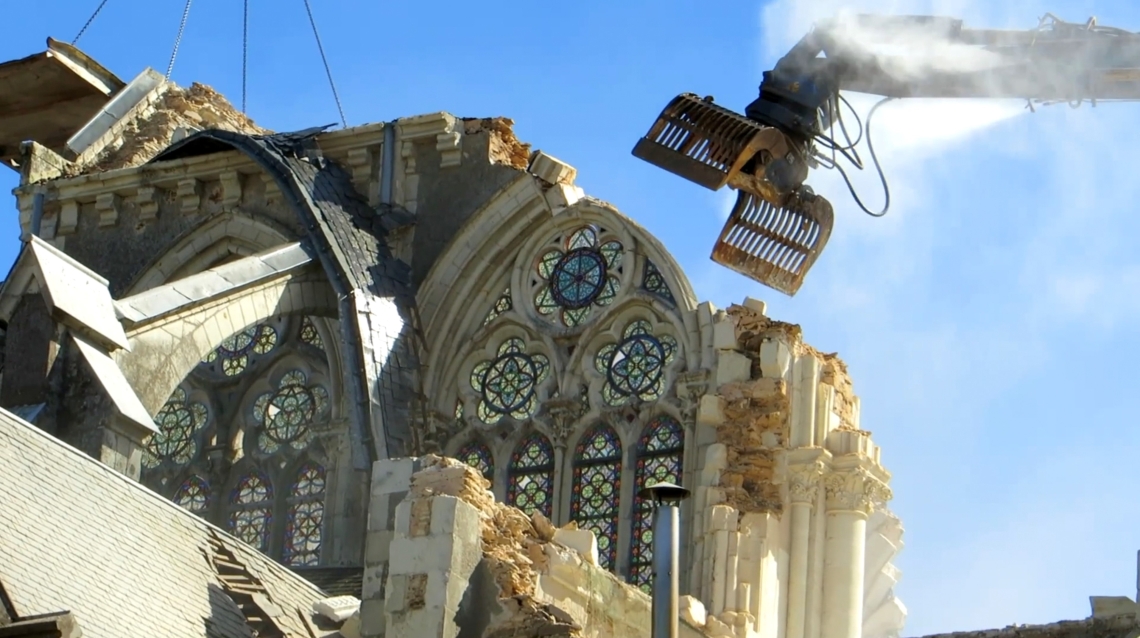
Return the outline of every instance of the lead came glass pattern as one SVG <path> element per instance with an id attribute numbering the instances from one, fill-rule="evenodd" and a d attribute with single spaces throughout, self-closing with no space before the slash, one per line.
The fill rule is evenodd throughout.
<path id="1" fill-rule="evenodd" d="M 325 415 L 329 407 L 329 396 L 327 390 L 319 384 L 309 385 L 306 374 L 299 370 L 292 370 L 283 375 L 275 392 L 262 394 L 254 402 L 253 417 L 262 428 L 258 437 L 258 448 L 265 453 L 272 453 L 285 446 L 290 446 L 297 450 L 303 450 L 312 440 L 311 426 L 316 419 Z"/>
<path id="2" fill-rule="evenodd" d="M 302 318 L 302 325 L 300 334 L 300 338 L 303 342 L 323 350 L 323 341 L 318 330 L 312 320 L 308 317 Z"/>
<path id="3" fill-rule="evenodd" d="M 646 266 L 642 285 L 645 290 L 658 296 L 671 304 L 675 304 L 675 299 L 663 275 L 653 262 L 647 259 L 644 266 Z"/>
<path id="4" fill-rule="evenodd" d="M 552 515 L 554 459 L 553 449 L 548 439 L 540 433 L 534 432 L 519 443 L 511 457 L 508 479 L 508 504 L 521 510 L 530 515 L 537 510 L 549 519 Z"/>
<path id="5" fill-rule="evenodd" d="M 500 296 L 496 301 L 491 309 L 486 316 L 483 323 L 484 326 L 488 325 L 504 313 L 512 309 L 513 305 L 510 288 L 508 287 Z"/>
<path id="6" fill-rule="evenodd" d="M 478 418 L 490 425 L 507 416 L 520 420 L 528 419 L 538 408 L 537 387 L 546 380 L 550 372 L 550 362 L 546 356 L 539 354 L 527 354 L 525 344 L 521 338 L 513 337 L 508 339 L 498 348 L 495 358 L 481 362 L 475 366 L 470 377 L 471 388 L 481 395 L 477 407 Z"/>
<path id="7" fill-rule="evenodd" d="M 472 467 L 479 471 L 481 475 L 489 481 L 493 481 L 494 467 L 493 456 L 488 446 L 481 442 L 475 441 L 466 444 L 457 452 L 457 458 Z"/>
<path id="8" fill-rule="evenodd" d="M 595 369 L 606 378 L 602 390 L 602 398 L 610 405 L 620 405 L 635 397 L 647 401 L 658 400 L 665 393 L 665 370 L 676 358 L 679 343 L 671 336 L 664 334 L 656 336 L 652 334 L 652 328 L 649 322 L 644 320 L 634 320 L 624 329 L 621 341 L 601 347 L 595 358 Z"/>
<path id="9" fill-rule="evenodd" d="M 200 515 L 205 513 L 209 503 L 210 491 L 208 482 L 200 476 L 194 475 L 184 480 L 172 500 L 176 504 L 193 513 Z"/>
<path id="10" fill-rule="evenodd" d="M 548 250 L 536 260 L 535 270 L 540 284 L 534 299 L 535 307 L 539 314 L 553 318 L 563 326 L 573 327 L 583 324 L 593 308 L 607 306 L 613 302 L 619 290 L 624 249 L 621 243 L 615 240 L 602 241 L 604 230 L 594 226 L 585 226 L 569 234 L 559 247 Z"/>
<path id="11" fill-rule="evenodd" d="M 177 388 L 153 420 L 159 429 L 149 439 L 142 457 L 144 467 L 153 469 L 165 461 L 180 466 L 187 464 L 197 455 L 198 447 L 196 435 L 208 422 L 208 411 L 203 403 L 189 400 L 185 389 Z"/>
<path id="12" fill-rule="evenodd" d="M 265 475 L 255 472 L 241 478 L 231 494 L 230 530 L 233 535 L 260 551 L 265 552 L 269 541 L 270 526 L 272 519 L 272 505 L 273 495 L 271 485 Z"/>
<path id="13" fill-rule="evenodd" d="M 653 506 L 648 500 L 637 497 L 636 493 L 642 488 L 663 482 L 682 484 L 682 463 L 684 447 L 684 432 L 680 423 L 668 416 L 659 416 L 646 425 L 638 444 L 636 459 L 634 500 L 630 554 L 629 582 L 649 593 L 652 579 L 652 532 Z"/>
<path id="14" fill-rule="evenodd" d="M 611 426 L 599 425 L 585 433 L 575 449 L 573 487 L 571 502 L 571 519 L 577 522 L 580 528 L 593 531 L 598 542 L 599 556 L 602 567 L 612 570 L 616 562 L 621 472 L 621 445 L 618 435 Z"/>
<path id="15" fill-rule="evenodd" d="M 203 362 L 209 364 L 220 362 L 220 369 L 224 375 L 230 377 L 239 375 L 249 367 L 251 354 L 266 354 L 275 348 L 278 342 L 278 333 L 270 326 L 263 324 L 249 327 L 223 340 L 221 344 L 204 358 Z"/>
<path id="16" fill-rule="evenodd" d="M 284 558 L 287 564 L 297 566 L 311 566 L 318 565 L 322 538 L 325 486 L 325 470 L 321 466 L 310 463 L 302 467 L 294 484 L 291 492 L 285 539 Z"/>

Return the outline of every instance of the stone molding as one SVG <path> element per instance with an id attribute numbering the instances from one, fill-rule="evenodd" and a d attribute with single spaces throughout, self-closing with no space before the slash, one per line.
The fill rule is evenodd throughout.
<path id="1" fill-rule="evenodd" d="M 887 485 L 864 468 L 855 468 L 850 470 L 834 471 L 827 475 L 824 481 L 828 511 L 855 511 L 868 516 L 876 507 L 880 507 L 892 498 L 892 492 Z"/>

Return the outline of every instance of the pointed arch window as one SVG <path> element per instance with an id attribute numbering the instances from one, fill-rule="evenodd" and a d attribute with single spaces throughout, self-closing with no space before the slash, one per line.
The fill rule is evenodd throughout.
<path id="1" fill-rule="evenodd" d="M 197 515 L 204 515 L 209 505 L 210 489 L 208 482 L 200 476 L 192 475 L 183 481 L 172 500 L 176 504 Z"/>
<path id="2" fill-rule="evenodd" d="M 511 458 L 508 475 L 508 503 L 528 514 L 538 511 L 549 519 L 552 515 L 554 465 L 554 452 L 550 442 L 545 436 L 537 432 L 533 432 L 518 444 Z"/>
<path id="3" fill-rule="evenodd" d="M 607 425 L 597 425 L 586 432 L 576 446 L 573 464 L 573 488 L 571 500 L 571 519 L 577 522 L 580 528 L 593 531 L 597 539 L 601 566 L 612 570 L 616 562 L 616 551 L 618 531 L 621 473 L 621 442 L 615 430 Z"/>
<path id="4" fill-rule="evenodd" d="M 271 484 L 266 476 L 258 472 L 252 472 L 240 478 L 231 495 L 231 510 L 229 523 L 231 533 L 251 546 L 263 552 L 267 550 L 272 519 L 273 492 Z"/>
<path id="5" fill-rule="evenodd" d="M 624 328 L 621 341 L 603 346 L 594 358 L 595 369 L 606 379 L 601 391 L 604 399 L 609 405 L 622 405 L 634 397 L 647 401 L 655 401 L 665 394 L 666 386 L 666 369 L 676 358 L 679 347 L 676 339 L 667 334 L 654 335 L 649 321 L 639 319 L 630 323 Z"/>
<path id="6" fill-rule="evenodd" d="M 473 441 L 464 445 L 457 453 L 457 458 L 472 467 L 479 471 L 484 478 L 493 483 L 494 467 L 493 455 L 487 445 L 479 441 Z"/>
<path id="7" fill-rule="evenodd" d="M 297 566 L 309 566 L 318 565 L 322 540 L 325 488 L 325 469 L 319 465 L 310 463 L 301 468 L 291 490 L 285 539 L 284 560 L 287 564 Z"/>
<path id="8" fill-rule="evenodd" d="M 668 416 L 659 416 L 646 425 L 638 443 L 636 459 L 635 484 L 635 494 L 630 551 L 629 582 L 649 592 L 652 573 L 652 507 L 650 501 L 636 497 L 636 492 L 644 487 L 662 482 L 668 482 L 680 485 L 682 481 L 682 466 L 684 446 L 684 430 L 680 423 Z"/>

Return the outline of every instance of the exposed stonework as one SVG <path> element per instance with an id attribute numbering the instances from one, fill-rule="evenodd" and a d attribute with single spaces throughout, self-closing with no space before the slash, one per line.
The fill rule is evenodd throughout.
<path id="1" fill-rule="evenodd" d="M 514 121 L 508 118 L 496 117 L 492 118 L 467 118 L 463 119 L 465 136 L 488 135 L 489 158 L 492 163 L 505 165 L 520 170 L 526 170 L 528 166 L 531 152 L 531 145 L 520 141 L 516 136 L 513 130 Z"/>

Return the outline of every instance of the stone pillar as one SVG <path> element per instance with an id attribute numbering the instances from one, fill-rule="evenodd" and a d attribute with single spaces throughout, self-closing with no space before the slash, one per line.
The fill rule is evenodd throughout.
<path id="1" fill-rule="evenodd" d="M 790 558 L 788 572 L 788 590 L 786 638 L 804 638 L 806 622 L 812 514 L 817 498 L 820 481 L 824 467 L 821 461 L 804 465 L 789 466 L 790 538 Z"/>
<path id="2" fill-rule="evenodd" d="M 391 544 L 388 581 L 385 596 L 388 633 L 393 636 L 425 638 L 456 638 L 460 633 L 461 606 L 473 576 L 482 558 L 481 524 L 478 509 L 454 496 L 435 496 L 403 500 L 396 509 L 395 536 Z"/>
<path id="3" fill-rule="evenodd" d="M 886 486 L 863 467 L 842 468 L 847 463 L 833 463 L 842 467 L 830 473 L 825 479 L 827 515 L 824 566 L 824 581 L 821 635 L 830 638 L 861 638 L 862 628 L 866 534 L 867 519 L 875 504 L 888 498 Z"/>
<path id="4" fill-rule="evenodd" d="M 381 459 L 373 464 L 366 536 L 361 608 L 361 635 L 365 638 L 377 638 L 386 634 L 385 589 L 389 573 L 390 546 L 395 535 L 394 528 L 395 510 L 410 488 L 412 475 L 421 468 L 421 462 L 416 458 Z"/>

